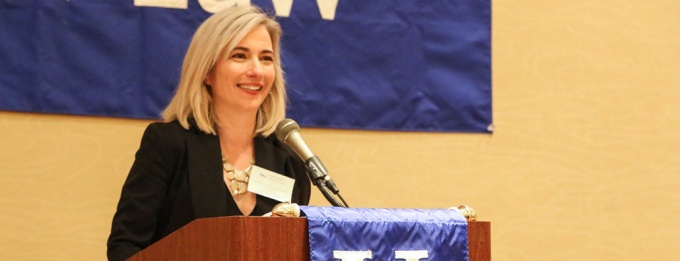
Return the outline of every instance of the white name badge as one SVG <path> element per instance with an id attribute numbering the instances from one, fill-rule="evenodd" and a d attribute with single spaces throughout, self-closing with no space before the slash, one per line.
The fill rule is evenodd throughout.
<path id="1" fill-rule="evenodd" d="M 292 193 L 294 186 L 295 180 L 280 174 L 268 170 L 257 166 L 253 166 L 249 180 L 248 191 L 273 199 L 282 202 L 291 202 Z"/>

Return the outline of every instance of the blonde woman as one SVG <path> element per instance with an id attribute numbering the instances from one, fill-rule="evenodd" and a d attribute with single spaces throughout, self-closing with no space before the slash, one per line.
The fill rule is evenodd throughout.
<path id="1" fill-rule="evenodd" d="M 248 191 L 248 176 L 254 165 L 295 179 L 292 201 L 305 206 L 310 199 L 310 185 L 303 162 L 285 145 L 279 142 L 272 134 L 278 122 L 284 118 L 286 97 L 283 75 L 280 64 L 279 41 L 281 32 L 279 24 L 256 7 L 231 7 L 210 17 L 196 30 L 184 60 L 180 82 L 172 100 L 163 113 L 164 122 L 150 124 L 145 131 L 133 165 L 124 184 L 107 245 L 108 260 L 124 260 L 196 218 L 237 215 L 262 215 L 270 211 L 279 202 Z"/>

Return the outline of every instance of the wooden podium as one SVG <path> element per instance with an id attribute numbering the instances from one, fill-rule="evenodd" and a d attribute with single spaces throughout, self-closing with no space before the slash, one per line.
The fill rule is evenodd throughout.
<path id="1" fill-rule="evenodd" d="M 306 261 L 310 260 L 309 249 L 309 236 L 307 232 L 307 218 L 244 217 L 217 217 L 200 219 L 193 221 L 130 258 L 129 260 L 198 260 L 277 260 Z M 468 225 L 468 236 L 470 261 L 490 261 L 490 222 L 470 221 Z"/>

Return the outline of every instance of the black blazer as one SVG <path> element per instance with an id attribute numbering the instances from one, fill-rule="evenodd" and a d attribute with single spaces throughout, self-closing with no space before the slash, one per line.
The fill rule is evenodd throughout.
<path id="1" fill-rule="evenodd" d="M 237 215 L 241 214 L 224 183 L 219 138 L 214 135 L 205 134 L 194 125 L 187 131 L 177 121 L 168 123 L 153 123 L 148 126 L 144 134 L 133 165 L 123 186 L 119 203 L 113 219 L 111 232 L 107 244 L 107 253 L 109 260 L 124 260 L 193 220 L 198 218 Z M 267 137 L 258 136 L 254 138 L 255 157 L 256 165 L 295 179 L 292 201 L 302 205 L 308 204 L 310 196 L 310 184 L 304 164 L 288 147 L 271 135 Z M 270 211 L 277 201 L 257 195 L 257 203 L 252 215 L 260 215 Z"/>

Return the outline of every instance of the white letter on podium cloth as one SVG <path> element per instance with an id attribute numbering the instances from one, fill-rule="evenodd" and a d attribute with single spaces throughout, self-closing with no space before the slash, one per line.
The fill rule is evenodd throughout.
<path id="1" fill-rule="evenodd" d="M 333 252 L 333 256 L 335 259 L 339 259 L 343 261 L 364 261 L 364 259 L 369 258 L 367 259 L 372 259 L 372 251 L 342 251 L 334 250 Z"/>
<path id="2" fill-rule="evenodd" d="M 395 258 L 398 259 L 404 259 L 407 261 L 417 261 L 424 258 L 428 258 L 428 251 L 426 250 L 411 250 L 409 251 L 395 251 Z"/>

